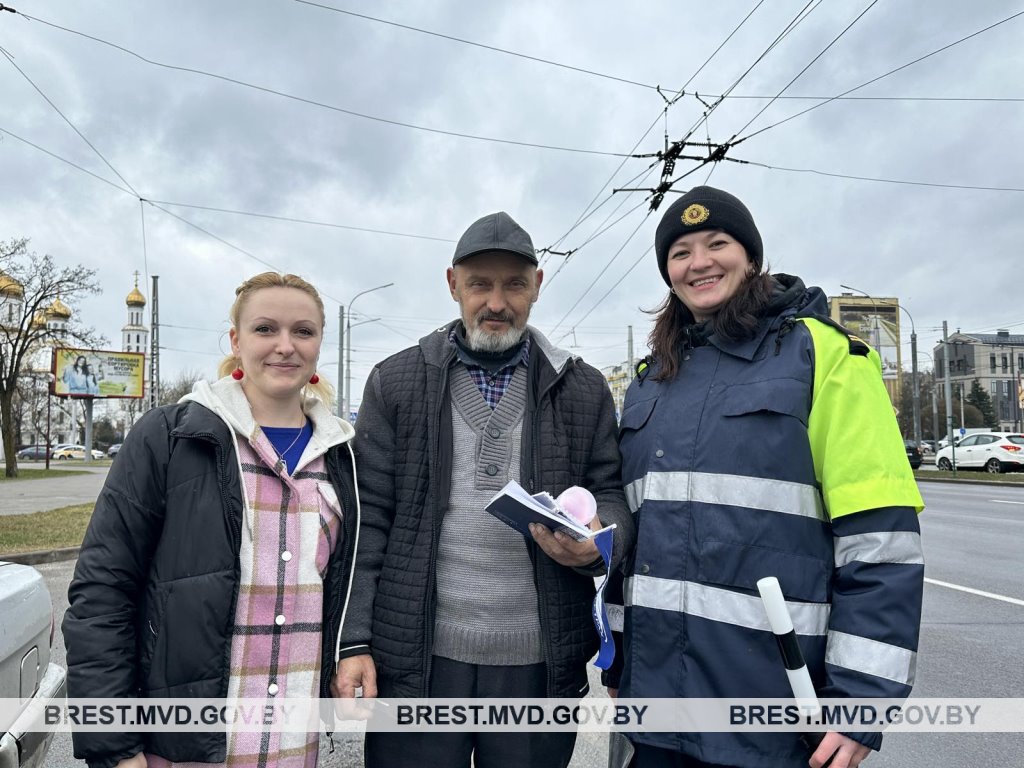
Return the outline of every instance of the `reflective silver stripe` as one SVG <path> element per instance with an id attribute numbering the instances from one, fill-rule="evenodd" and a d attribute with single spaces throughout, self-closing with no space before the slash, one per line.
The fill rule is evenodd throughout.
<path id="1" fill-rule="evenodd" d="M 652 472 L 626 486 L 625 491 L 631 511 L 636 512 L 644 500 L 669 501 L 692 501 L 767 510 L 825 520 L 824 508 L 818 491 L 813 485 L 748 476 L 705 473 L 670 472 Z"/>
<path id="2" fill-rule="evenodd" d="M 828 633 L 826 655 L 825 659 L 826 663 L 842 667 L 862 673 L 876 676 L 907 685 L 913 685 L 916 669 L 916 652 L 878 641 L 833 630 Z"/>
<path id="3" fill-rule="evenodd" d="M 625 605 L 685 613 L 706 619 L 764 631 L 770 631 L 764 607 L 759 597 L 697 583 L 639 575 L 625 579 Z M 829 604 L 787 602 L 797 634 L 826 636 L 830 610 Z"/>
<path id="4" fill-rule="evenodd" d="M 835 566 L 841 567 L 855 561 L 867 563 L 924 564 L 920 535 L 915 532 L 872 532 L 834 538 Z"/>
<path id="5" fill-rule="evenodd" d="M 624 630 L 624 606 L 606 602 L 605 606 L 608 619 L 608 625 L 611 630 L 622 633 Z"/>

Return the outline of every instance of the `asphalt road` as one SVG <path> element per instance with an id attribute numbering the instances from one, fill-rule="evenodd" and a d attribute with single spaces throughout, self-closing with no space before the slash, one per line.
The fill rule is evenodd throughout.
<path id="1" fill-rule="evenodd" d="M 1019 657 L 1024 630 L 1024 573 L 1021 566 L 1024 537 L 1024 488 L 921 483 L 927 507 L 921 519 L 927 565 L 923 628 L 914 694 L 919 697 L 1024 697 L 1024 668 Z M 881 751 L 864 763 L 871 768 L 950 768 L 962 766 L 1024 766 L 1024 734 L 930 734 L 887 734 Z M 361 747 L 357 739 L 343 734 L 336 737 L 333 755 L 324 738 L 320 765 L 330 768 L 361 766 Z M 40 565 L 53 599 L 58 626 L 67 607 L 66 592 L 74 561 Z M 606 765 L 606 736 L 582 734 L 570 768 L 598 768 Z M 56 734 L 46 765 L 58 767 L 84 765 L 73 760 L 69 734 Z M 58 632 L 53 651 L 56 662 L 64 664 L 64 642 Z M 604 694 L 594 673 L 592 677 L 593 696 Z M 990 594 L 985 595 L 962 591 L 966 588 Z"/>

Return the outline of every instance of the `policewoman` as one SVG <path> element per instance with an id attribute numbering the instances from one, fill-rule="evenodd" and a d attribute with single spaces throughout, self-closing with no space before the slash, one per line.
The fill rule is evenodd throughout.
<path id="1" fill-rule="evenodd" d="M 653 354 L 641 364 L 626 397 L 620 428 L 624 486 L 637 523 L 637 545 L 625 584 L 624 663 L 605 680 L 624 697 L 789 698 L 793 695 L 754 585 L 760 577 L 778 576 L 819 697 L 906 697 L 913 684 L 923 588 L 923 561 L 917 515 L 924 506 L 906 458 L 895 415 L 883 384 L 878 353 L 829 319 L 825 295 L 792 276 L 765 272 L 761 236 L 747 207 L 731 193 L 697 186 L 668 208 L 656 231 L 657 265 L 670 290 L 649 339 Z M 881 743 L 880 733 L 828 733 L 812 756 L 793 732 L 632 733 L 636 768 L 691 766 L 820 766 L 832 755 L 834 768 L 853 768 Z"/>

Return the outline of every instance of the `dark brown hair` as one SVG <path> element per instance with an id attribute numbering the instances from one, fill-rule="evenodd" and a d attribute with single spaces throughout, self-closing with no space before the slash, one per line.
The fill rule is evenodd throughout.
<path id="1" fill-rule="evenodd" d="M 760 317 L 771 300 L 774 279 L 765 271 L 745 278 L 733 296 L 707 322 L 707 330 L 728 341 L 734 341 L 752 338 L 757 328 Z M 681 353 L 688 328 L 697 324 L 690 310 L 671 292 L 659 306 L 648 312 L 655 315 L 655 324 L 647 340 L 654 356 L 661 368 L 653 380 L 664 381 L 673 379 L 678 373 Z"/>

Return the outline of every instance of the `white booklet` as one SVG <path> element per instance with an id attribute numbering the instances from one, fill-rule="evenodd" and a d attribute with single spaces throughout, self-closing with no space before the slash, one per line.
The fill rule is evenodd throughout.
<path id="1" fill-rule="evenodd" d="M 486 510 L 500 520 L 530 538 L 529 524 L 534 523 L 541 523 L 553 531 L 561 531 L 577 541 L 582 541 L 592 538 L 596 532 L 581 524 L 562 510 L 552 496 L 545 491 L 531 496 L 517 481 L 509 481 L 486 506 Z"/>

